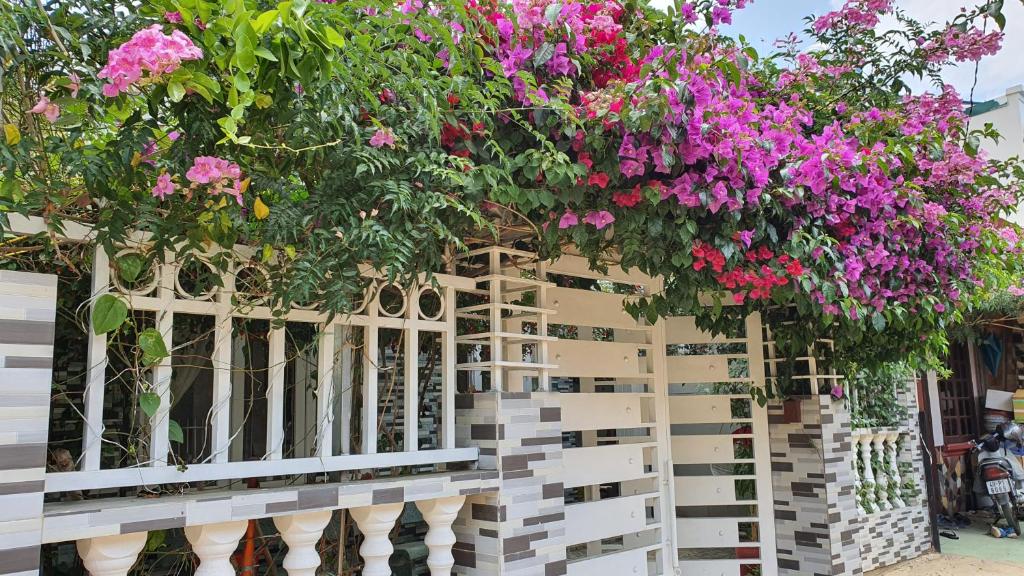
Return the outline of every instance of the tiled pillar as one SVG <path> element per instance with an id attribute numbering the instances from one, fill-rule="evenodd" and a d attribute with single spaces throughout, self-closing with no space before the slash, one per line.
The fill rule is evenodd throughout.
<path id="1" fill-rule="evenodd" d="M 829 395 L 814 395 L 790 400 L 800 403 L 800 418 L 798 422 L 786 422 L 785 411 L 781 403 L 769 404 L 768 409 L 777 550 L 780 576 L 812 574 L 832 576 L 859 574 L 861 570 L 861 555 L 857 536 L 861 522 L 856 502 L 850 415 L 843 402 L 833 401 Z"/>
<path id="2" fill-rule="evenodd" d="M 25 576 L 38 573 L 39 569 L 44 481 L 46 461 L 57 281 L 57 276 L 0 270 L 0 511 L 0 575 Z"/>
<path id="3" fill-rule="evenodd" d="M 458 446 L 476 446 L 480 448 L 480 469 L 497 469 L 501 478 L 498 492 L 478 495 L 468 498 L 453 527 L 458 539 L 454 548 L 455 574 L 489 576 L 560 576 L 566 574 L 564 490 L 561 477 L 562 453 L 560 396 L 552 392 L 511 393 L 488 392 L 456 396 L 456 433 Z"/>

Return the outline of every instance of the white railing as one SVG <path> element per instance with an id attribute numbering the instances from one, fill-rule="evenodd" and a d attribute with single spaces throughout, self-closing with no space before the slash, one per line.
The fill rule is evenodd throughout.
<path id="1" fill-rule="evenodd" d="M 858 509 L 863 515 L 903 508 L 911 504 L 916 495 L 916 490 L 907 484 L 901 464 L 910 461 L 901 457 L 910 432 L 897 428 L 872 428 L 868 429 L 855 429 L 852 434 L 853 465 Z"/>
<path id="2" fill-rule="evenodd" d="M 195 254 L 194 263 L 218 274 L 220 285 L 191 294 L 182 276 L 182 260 L 170 253 L 143 273 L 147 281 L 127 282 L 119 278 L 117 260 L 149 250 L 145 238 L 137 235 L 112 258 L 101 248 L 95 248 L 90 302 L 105 294 L 117 294 L 133 311 L 149 313 L 173 357 L 174 318 L 177 313 L 212 318 L 212 401 L 208 416 L 210 455 L 200 461 L 181 463 L 171 458 L 171 383 L 175 368 L 169 355 L 150 369 L 145 389 L 160 397 L 158 409 L 145 423 L 148 444 L 131 467 L 105 468 L 101 454 L 110 441 L 105 435 L 104 413 L 109 361 L 108 337 L 89 328 L 87 370 L 83 407 L 83 443 L 75 471 L 47 473 L 44 486 L 47 493 L 176 483 L 195 482 L 424 465 L 478 460 L 478 449 L 455 447 L 454 397 L 456 389 L 456 292 L 475 288 L 475 280 L 440 274 L 410 289 L 400 289 L 366 269 L 359 271 L 371 284 L 360 307 L 347 316 L 331 316 L 319 310 L 297 307 L 279 316 L 265 301 L 265 295 L 246 287 L 257 285 L 268 276 L 251 248 L 240 246 L 227 253 Z M 266 347 L 266 453 L 257 460 L 243 461 L 241 451 L 242 425 L 237 419 L 243 368 L 238 365 L 238 337 L 233 335 L 234 322 L 253 319 L 270 321 Z M 304 452 L 293 458 L 285 458 L 286 329 L 280 322 L 303 323 L 314 326 L 317 354 L 307 360 L 315 369 L 315 437 Z M 404 442 L 401 452 L 381 452 L 377 445 L 380 427 L 379 338 L 380 330 L 401 330 L 404 345 L 403 390 L 401 419 Z M 419 436 L 419 344 L 421 333 L 436 334 L 441 347 L 439 439 L 436 450 L 420 451 L 417 440 Z M 352 454 L 349 422 L 353 416 L 353 390 L 362 387 L 361 444 Z M 26 235 L 48 231 L 41 219 L 10 216 L 12 232 Z M 89 244 L 93 232 L 80 225 L 68 225 L 61 239 Z M 362 331 L 363 350 L 354 350 L 347 338 L 355 331 Z M 208 263 L 215 257 L 229 261 L 223 274 Z M 361 366 L 361 382 L 352 382 L 355 365 Z M 429 296 L 432 310 L 424 310 L 420 301 Z M 390 401 L 391 410 L 397 410 L 397 401 Z M 386 290 L 390 299 L 381 302 Z"/>

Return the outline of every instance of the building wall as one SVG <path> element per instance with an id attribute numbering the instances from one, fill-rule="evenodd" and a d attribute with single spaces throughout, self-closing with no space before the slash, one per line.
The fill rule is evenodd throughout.
<path id="1" fill-rule="evenodd" d="M 991 158 L 1005 160 L 1014 156 L 1024 157 L 1024 86 L 1019 85 L 1008 88 L 1004 96 L 996 99 L 997 106 L 990 110 L 973 116 L 970 121 L 970 128 L 975 129 L 983 128 L 985 124 L 990 123 L 1000 132 L 1002 139 L 996 143 L 988 140 L 982 142 L 982 149 L 988 153 Z M 1024 225 L 1024 206 L 1020 206 L 1016 212 L 1010 219 L 1017 224 Z"/>

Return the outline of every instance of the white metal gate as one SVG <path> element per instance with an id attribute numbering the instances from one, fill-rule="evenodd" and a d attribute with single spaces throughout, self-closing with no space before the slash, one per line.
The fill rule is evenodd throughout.
<path id="1" fill-rule="evenodd" d="M 764 386 L 763 340 L 760 316 L 752 315 L 746 320 L 744 333 L 714 337 L 697 329 L 692 317 L 677 317 L 666 320 L 666 345 L 667 401 L 669 412 L 678 557 L 682 576 L 769 576 L 777 573 L 767 411 L 750 397 L 750 386 Z"/>

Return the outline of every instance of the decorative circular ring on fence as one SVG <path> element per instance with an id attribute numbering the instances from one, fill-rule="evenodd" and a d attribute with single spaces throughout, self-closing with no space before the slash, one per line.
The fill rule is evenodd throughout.
<path id="1" fill-rule="evenodd" d="M 353 300 L 351 314 L 359 314 L 365 311 L 367 304 L 373 300 L 377 287 L 375 282 L 371 280 L 364 290 L 361 299 Z"/>
<path id="2" fill-rule="evenodd" d="M 175 287 L 179 296 L 186 299 L 207 301 L 212 300 L 220 284 L 219 274 L 210 263 L 196 256 L 187 256 L 180 265 L 175 275 Z"/>
<path id="3" fill-rule="evenodd" d="M 391 283 L 380 286 L 378 293 L 378 305 L 380 313 L 386 316 L 395 318 L 400 317 L 405 313 L 407 306 L 406 294 L 398 285 Z"/>
<path id="4" fill-rule="evenodd" d="M 270 292 L 269 287 L 269 279 L 266 272 L 262 267 L 252 264 L 243 264 L 235 269 L 235 301 L 250 305 L 265 305 Z"/>
<path id="5" fill-rule="evenodd" d="M 422 319 L 434 321 L 440 320 L 444 314 L 445 304 L 443 295 L 437 290 L 430 286 L 426 286 L 419 289 L 418 296 L 419 314 Z"/>
<path id="6" fill-rule="evenodd" d="M 147 257 L 139 250 L 131 248 L 127 248 L 119 251 L 110 262 L 110 281 L 117 291 L 126 294 L 137 296 L 153 296 L 159 283 L 159 264 L 154 261 L 148 261 Z"/>

